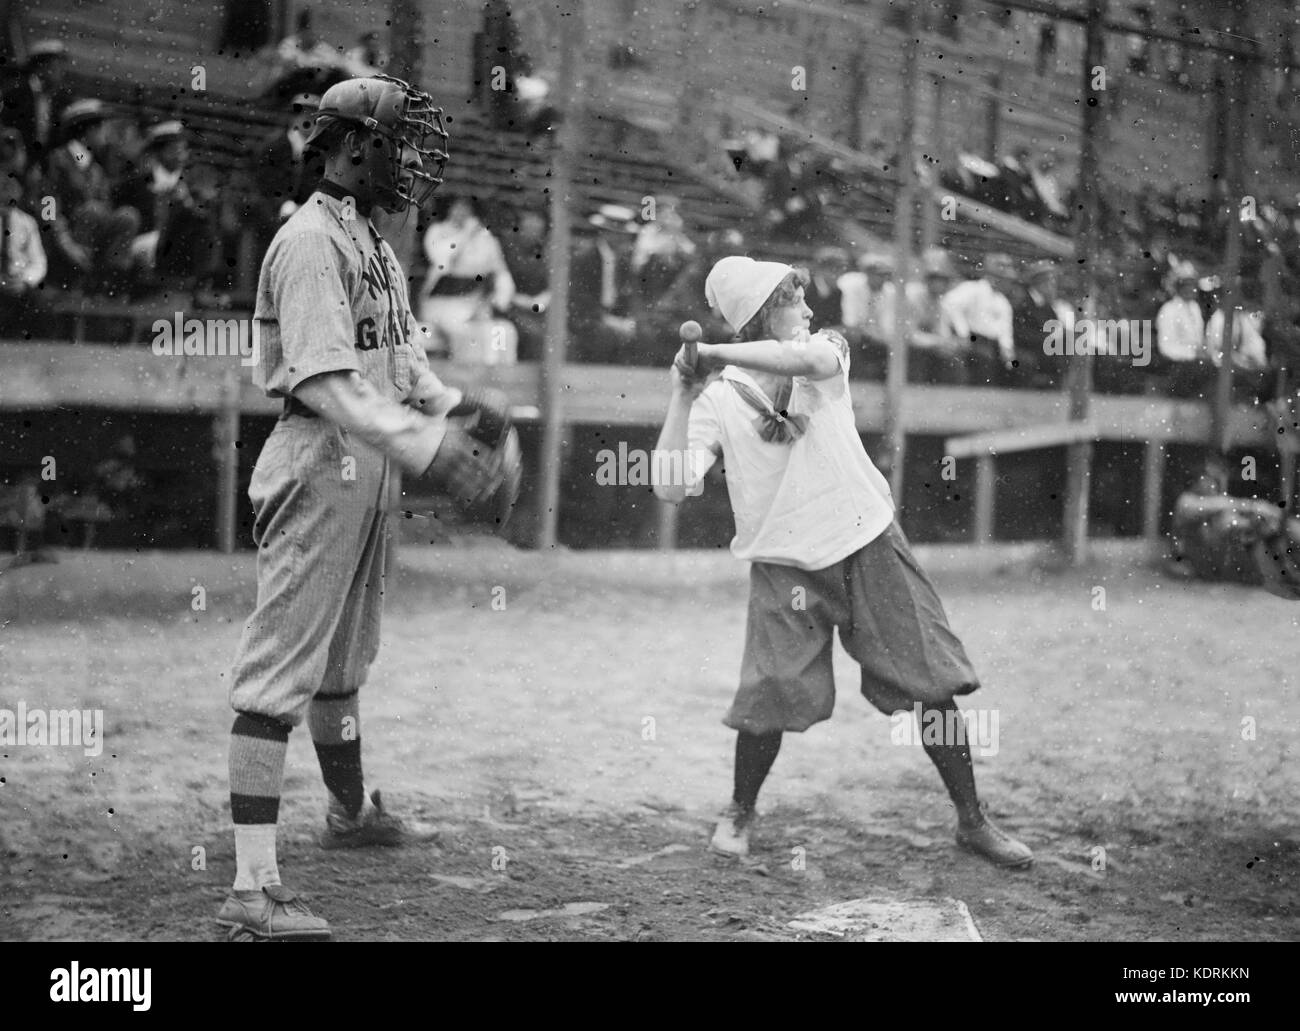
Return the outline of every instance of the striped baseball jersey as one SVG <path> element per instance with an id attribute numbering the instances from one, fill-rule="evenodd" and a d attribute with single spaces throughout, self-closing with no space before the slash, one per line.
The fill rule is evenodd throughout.
<path id="1" fill-rule="evenodd" d="M 260 357 L 254 380 L 271 396 L 287 397 L 306 379 L 330 371 L 356 371 L 391 400 L 404 401 L 427 362 L 423 347 L 416 342 L 406 283 L 392 249 L 351 203 L 318 191 L 281 227 L 267 251 L 260 273 L 255 311 L 259 327 Z"/>

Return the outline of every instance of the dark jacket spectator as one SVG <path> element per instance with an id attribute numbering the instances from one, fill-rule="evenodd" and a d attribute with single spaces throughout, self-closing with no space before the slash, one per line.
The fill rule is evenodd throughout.
<path id="1" fill-rule="evenodd" d="M 32 46 L 16 90 L 5 95 L 4 121 L 19 131 L 24 139 L 29 157 L 34 163 L 43 167 L 50 151 L 56 144 L 60 116 L 70 99 L 66 83 L 68 62 L 65 44 L 56 40 L 42 40 Z"/>
<path id="2" fill-rule="evenodd" d="M 131 244 L 138 231 L 140 216 L 133 208 L 113 206 L 111 183 L 93 153 L 95 146 L 102 143 L 106 111 L 99 100 L 77 100 L 65 108 L 60 126 L 64 143 L 49 155 L 48 185 L 56 203 L 55 240 L 62 257 L 92 290 L 124 285 L 132 264 Z"/>

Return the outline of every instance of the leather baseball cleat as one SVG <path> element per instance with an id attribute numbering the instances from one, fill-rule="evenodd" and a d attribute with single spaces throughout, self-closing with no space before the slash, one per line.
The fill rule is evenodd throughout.
<path id="1" fill-rule="evenodd" d="M 327 818 L 326 827 L 319 840 L 320 847 L 327 850 L 372 847 L 396 847 L 412 843 L 435 840 L 438 836 L 435 828 L 425 824 L 409 823 L 387 811 L 383 806 L 381 792 L 377 790 L 372 793 L 369 801 L 355 817 L 348 817 L 332 803 Z"/>
<path id="2" fill-rule="evenodd" d="M 755 809 L 751 807 L 743 807 L 733 801 L 728 807 L 715 829 L 710 844 L 710 850 L 721 855 L 740 858 L 747 856 L 749 852 L 750 834 L 756 815 Z"/>
<path id="3" fill-rule="evenodd" d="M 1029 866 L 1033 861 L 1033 853 L 1027 846 L 1012 837 L 985 818 L 981 824 L 972 828 L 958 827 L 956 839 L 959 846 L 977 854 L 1000 868 L 1019 868 Z"/>
<path id="4" fill-rule="evenodd" d="M 304 902 L 292 891 L 280 885 L 268 885 L 259 890 L 235 891 L 225 900 L 216 918 L 219 925 L 229 929 L 227 940 L 232 941 L 326 941 L 332 936 L 326 919 L 314 916 Z"/>

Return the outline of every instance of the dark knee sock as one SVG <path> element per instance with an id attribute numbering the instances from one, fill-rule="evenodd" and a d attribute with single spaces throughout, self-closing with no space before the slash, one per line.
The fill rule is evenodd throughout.
<path id="1" fill-rule="evenodd" d="M 349 816 L 354 816 L 362 809 L 364 794 L 359 719 L 358 694 L 354 692 L 342 697 L 314 696 L 308 712 L 308 722 L 326 789 Z"/>
<path id="2" fill-rule="evenodd" d="M 734 786 L 733 800 L 742 807 L 751 808 L 755 805 L 760 790 L 778 754 L 783 735 L 781 731 L 762 734 L 753 734 L 742 731 L 738 733 L 735 751 Z"/>
<path id="3" fill-rule="evenodd" d="M 969 745 L 964 733 L 959 736 L 946 732 L 962 722 L 959 708 L 953 700 L 942 705 L 930 706 L 923 710 L 921 726 L 923 747 L 938 771 L 956 808 L 959 821 L 964 826 L 979 825 L 983 820 L 976 788 Z M 924 733 L 927 723 L 937 718 L 944 731 L 939 742 L 932 741 L 933 735 Z M 929 715 L 938 712 L 938 717 Z"/>

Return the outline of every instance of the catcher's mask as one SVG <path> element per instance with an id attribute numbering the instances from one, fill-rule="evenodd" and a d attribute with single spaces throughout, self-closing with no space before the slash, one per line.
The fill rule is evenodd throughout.
<path id="1" fill-rule="evenodd" d="M 394 77 L 377 74 L 371 76 L 346 80 L 328 89 L 321 99 L 314 128 L 306 143 L 313 147 L 336 121 L 359 125 L 389 142 L 388 182 L 380 184 L 378 202 L 388 210 L 399 211 L 411 205 L 422 207 L 441 183 L 448 158 L 448 138 L 442 109 L 434 106 L 431 96 Z M 416 170 L 402 165 L 403 145 L 410 146 L 420 157 L 424 169 Z"/>

